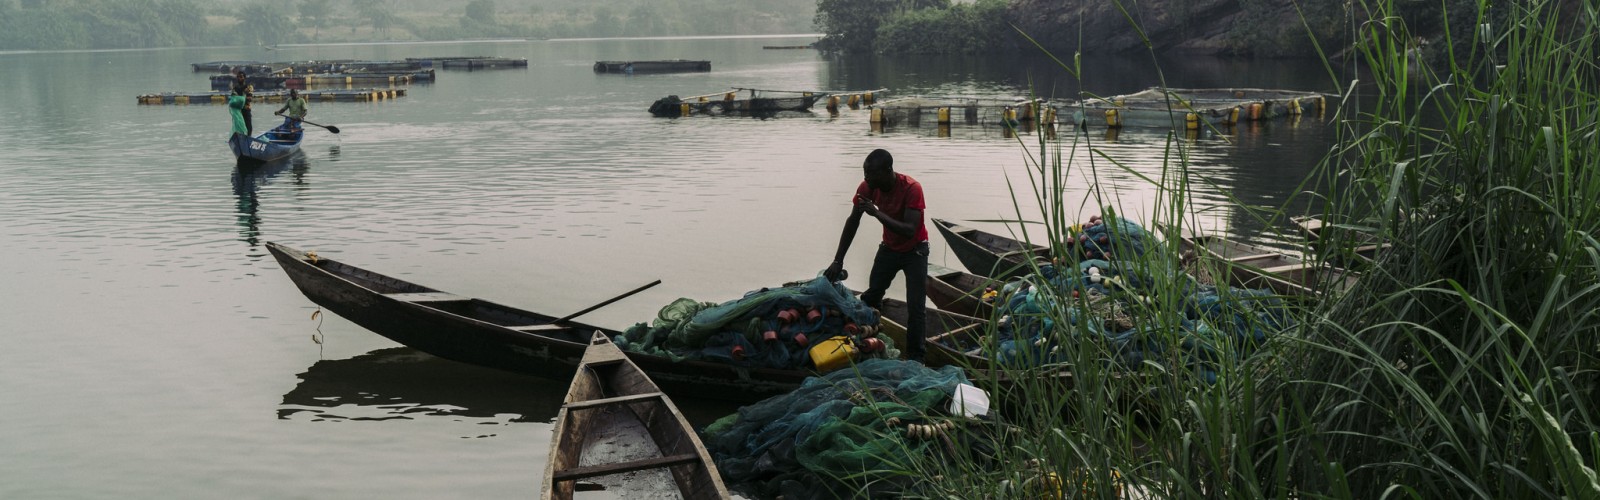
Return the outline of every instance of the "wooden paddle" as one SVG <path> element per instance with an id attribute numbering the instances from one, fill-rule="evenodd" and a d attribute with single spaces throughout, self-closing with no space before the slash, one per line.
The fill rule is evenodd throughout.
<path id="1" fill-rule="evenodd" d="M 339 134 L 340 130 L 337 126 L 333 126 L 323 125 L 315 123 L 305 120 L 302 118 L 298 120 L 302 123 L 324 128 L 330 132 L 334 134 Z M 274 113 L 274 115 L 283 116 L 283 113 Z"/>
<path id="2" fill-rule="evenodd" d="M 301 122 L 307 124 L 324 128 L 330 132 L 334 134 L 339 134 L 340 130 L 337 126 L 323 125 L 307 121 L 303 119 L 300 119 Z"/>
<path id="3" fill-rule="evenodd" d="M 660 279 L 657 280 L 607 300 L 584 309 L 552 321 L 551 324 L 556 324 L 563 323 L 576 317 L 587 313 L 652 287 L 661 283 Z"/>

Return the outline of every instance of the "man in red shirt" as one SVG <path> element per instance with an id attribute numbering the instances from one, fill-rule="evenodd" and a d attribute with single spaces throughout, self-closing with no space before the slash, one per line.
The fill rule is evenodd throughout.
<path id="1" fill-rule="evenodd" d="M 928 235 L 923 216 L 926 205 L 921 185 L 914 178 L 893 172 L 893 157 L 884 149 L 876 149 L 867 156 L 863 164 L 864 180 L 858 187 L 853 199 L 854 207 L 846 221 L 834 260 L 824 273 L 828 279 L 836 281 L 843 277 L 843 260 L 856 234 L 863 214 L 869 214 L 883 225 L 882 239 L 871 270 L 868 289 L 860 297 L 870 306 L 878 308 L 885 293 L 897 273 L 905 273 L 908 309 L 907 345 L 903 346 L 907 359 L 923 361 L 925 354 L 925 291 L 929 250 Z"/>

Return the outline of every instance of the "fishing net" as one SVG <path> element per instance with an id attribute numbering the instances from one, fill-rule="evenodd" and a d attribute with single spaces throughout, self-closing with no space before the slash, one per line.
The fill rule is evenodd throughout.
<path id="1" fill-rule="evenodd" d="M 1111 352 L 1110 362 L 1131 370 L 1147 361 L 1188 366 L 1209 381 L 1215 381 L 1217 363 L 1246 356 L 1272 336 L 1294 324 L 1289 308 L 1275 292 L 1202 284 L 1182 271 L 1175 258 L 1105 260 L 1091 257 L 1074 263 L 1041 264 L 1038 273 L 1015 279 L 1002 286 L 995 302 L 998 323 L 986 354 L 999 364 L 1020 369 L 1073 361 L 1073 350 L 1088 341 Z M 1076 242 L 1086 256 L 1142 255 L 1161 246 L 1153 244 L 1152 235 L 1137 224 L 1123 219 L 1112 219 L 1089 226 Z M 1170 290 L 1182 294 L 1174 300 L 1184 313 L 1178 325 L 1163 325 L 1142 318 L 1149 302 Z M 1115 223 L 1116 230 L 1095 231 Z"/>
<path id="2" fill-rule="evenodd" d="M 231 129 L 233 134 L 248 135 L 248 129 L 243 118 L 242 111 L 247 103 L 246 96 L 233 95 L 227 98 L 228 107 L 231 117 Z"/>
<path id="3" fill-rule="evenodd" d="M 704 429 L 700 434 L 728 485 L 763 498 L 782 496 L 787 499 L 893 496 L 906 487 L 911 479 L 891 472 L 911 469 L 912 457 L 943 451 L 932 447 L 936 440 L 910 438 L 908 430 L 913 424 L 928 423 L 930 416 L 938 416 L 959 384 L 968 383 L 959 367 L 947 366 L 934 371 L 916 362 L 873 358 L 846 369 L 807 379 L 797 391 L 744 407 Z"/>
<path id="4" fill-rule="evenodd" d="M 1081 256 L 1085 259 L 1113 260 L 1118 256 L 1125 258 L 1141 256 L 1145 253 L 1145 242 L 1152 239 L 1152 235 L 1137 223 L 1112 215 L 1108 215 L 1103 219 L 1098 216 L 1091 217 L 1088 223 L 1078 226 L 1082 229 L 1075 238 L 1067 238 L 1067 244 L 1077 246 L 1081 251 Z"/>
<path id="5" fill-rule="evenodd" d="M 670 95 L 656 101 L 649 107 L 649 111 L 653 116 L 666 117 L 677 117 L 681 115 L 681 99 L 676 95 Z"/>
<path id="6" fill-rule="evenodd" d="M 674 360 L 705 360 L 749 367 L 796 369 L 808 366 L 811 348 L 834 348 L 821 343 L 826 339 L 839 336 L 849 337 L 854 345 L 864 344 L 863 338 L 876 338 L 884 344 L 882 355 L 898 358 L 899 352 L 886 336 L 875 336 L 880 315 L 841 284 L 819 277 L 808 281 L 792 283 L 776 288 L 765 288 L 749 292 L 742 298 L 720 304 L 681 298 L 662 308 L 651 324 L 639 323 L 626 330 L 613 341 L 622 349 L 667 357 Z"/>

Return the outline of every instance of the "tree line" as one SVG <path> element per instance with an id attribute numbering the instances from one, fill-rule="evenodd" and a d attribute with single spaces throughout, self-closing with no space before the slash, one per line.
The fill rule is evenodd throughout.
<path id="1" fill-rule="evenodd" d="M 570 0 L 551 0 L 532 3 L 525 0 L 481 0 L 421 3 L 404 0 L 294 0 L 277 4 L 262 0 L 203 2 L 192 0 L 0 0 L 0 50 L 55 50 L 295 43 L 510 38 L 615 37 L 805 33 L 812 30 L 813 6 L 805 2 L 778 0 L 719 2 L 708 0 L 628 0 L 599 3 Z"/>

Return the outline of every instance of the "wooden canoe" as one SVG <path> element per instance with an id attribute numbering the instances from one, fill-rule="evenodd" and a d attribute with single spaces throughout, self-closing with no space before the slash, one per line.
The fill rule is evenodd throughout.
<path id="1" fill-rule="evenodd" d="M 1314 216 L 1293 217 L 1292 222 L 1309 243 L 1320 250 L 1334 253 L 1330 258 L 1341 259 L 1340 264 L 1345 265 L 1353 263 L 1368 264 L 1377 257 L 1378 253 L 1391 246 L 1368 234 L 1361 234 L 1352 242 L 1340 242 L 1340 244 L 1354 244 L 1349 248 L 1329 248 L 1329 239 L 1324 238 L 1324 233 L 1330 230 L 1331 226 L 1320 217 Z M 1348 236 L 1356 236 L 1354 232 L 1344 229 L 1331 229 L 1342 231 Z"/>
<path id="2" fill-rule="evenodd" d="M 304 134 L 303 129 L 290 128 L 289 121 L 285 119 L 283 123 L 254 137 L 236 133 L 231 135 L 228 142 L 230 148 L 235 155 L 237 162 L 246 164 L 270 162 L 286 158 L 298 151 Z"/>
<path id="3" fill-rule="evenodd" d="M 485 300 L 451 294 L 270 242 L 266 246 L 301 292 L 320 306 L 388 339 L 442 358 L 562 381 L 569 381 L 581 360 L 592 332 L 599 330 L 613 337 L 621 332 L 572 321 L 553 323 L 558 317 L 518 309 Z M 699 361 L 673 361 L 664 357 L 632 352 L 627 355 L 663 388 L 671 394 L 750 403 L 789 392 L 800 385 L 811 371 L 750 368 Z"/>
<path id="4" fill-rule="evenodd" d="M 1003 280 L 1027 274 L 1030 269 L 1030 258 L 1049 258 L 1049 248 L 1042 245 L 1022 242 L 1012 238 L 958 225 L 941 219 L 931 220 L 959 261 L 971 272 L 978 275 Z"/>
<path id="5" fill-rule="evenodd" d="M 932 367 L 953 365 L 976 369 L 988 369 L 991 361 L 976 351 L 978 339 L 988 331 L 988 320 L 928 307 L 925 312 L 926 365 Z M 884 298 L 880 308 L 882 332 L 893 340 L 903 351 L 906 341 L 906 326 L 909 315 L 909 308 L 906 302 L 898 299 Z"/>
<path id="6" fill-rule="evenodd" d="M 613 344 L 606 332 L 594 331 L 579 364 L 555 423 L 541 497 L 546 500 L 571 500 L 580 480 L 599 486 L 619 496 L 657 495 L 674 490 L 684 499 L 725 499 L 730 497 L 707 450 L 678 408 L 624 352 Z"/>
<path id="7" fill-rule="evenodd" d="M 1213 235 L 1196 235 L 1185 231 L 1180 239 L 1180 250 L 1186 254 L 1213 259 L 1217 267 L 1218 276 L 1226 276 L 1228 284 L 1244 288 L 1266 288 L 1285 295 L 1318 296 L 1324 289 L 1344 290 L 1353 285 L 1356 277 L 1346 270 L 1326 265 L 1317 265 L 1304 259 L 1264 247 L 1237 242 Z"/>
<path id="8" fill-rule="evenodd" d="M 992 288 L 997 290 L 1004 285 L 1003 281 L 977 275 L 972 273 L 945 268 L 934 264 L 930 264 L 927 277 L 926 290 L 929 301 L 939 309 L 967 316 L 985 319 L 992 319 L 994 309 L 993 304 L 983 301 L 982 296 L 986 290 Z"/>

